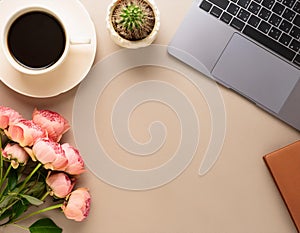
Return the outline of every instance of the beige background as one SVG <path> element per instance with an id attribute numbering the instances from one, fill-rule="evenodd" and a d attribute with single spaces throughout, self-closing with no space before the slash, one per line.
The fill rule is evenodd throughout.
<path id="1" fill-rule="evenodd" d="M 142 67 L 121 74 L 108 86 L 97 107 L 97 114 L 106 114 L 113 104 L 113 100 L 121 91 L 139 80 L 146 80 L 157 79 L 172 83 L 181 89 L 191 100 L 201 120 L 201 140 L 196 154 L 190 165 L 181 175 L 171 182 L 161 187 L 146 191 L 131 191 L 119 189 L 109 185 L 100 180 L 89 171 L 81 177 L 79 185 L 89 187 L 93 199 L 90 215 L 87 220 L 82 223 L 76 223 L 65 218 L 61 213 L 55 211 L 42 215 L 52 217 L 55 222 L 64 229 L 63 233 L 209 233 L 293 233 L 297 231 L 262 159 L 263 155 L 295 141 L 299 139 L 300 134 L 296 131 L 268 114 L 236 94 L 220 86 L 226 109 L 227 118 L 226 123 L 227 132 L 220 158 L 210 172 L 204 176 L 198 176 L 198 170 L 209 140 L 209 134 L 211 130 L 207 105 L 195 88 L 182 76 L 172 71 L 154 67 Z M 167 145 L 158 154 L 144 159 L 137 159 L 117 148 L 109 134 L 111 130 L 109 126 L 103 123 L 98 132 L 108 150 L 113 151 L 112 159 L 129 168 L 139 169 L 150 168 L 158 165 L 167 160 L 176 148 L 178 141 L 178 122 L 173 112 L 163 105 L 150 103 L 135 111 L 130 123 L 134 136 L 142 141 L 148 139 L 143 126 L 158 118 L 168 126 Z M 25 117 L 29 118 L 34 107 L 51 109 L 62 114 L 71 122 L 72 118 L 72 105 L 76 92 L 75 88 L 66 93 L 53 98 L 41 99 L 26 97 L 16 93 L 0 82 L 0 104 L 9 106 L 21 112 Z M 166 45 L 171 39 L 192 2 L 179 0 L 156 0 L 158 6 L 161 13 L 161 28 L 155 44 Z M 90 14 L 96 28 L 98 41 L 98 46 L 95 63 L 116 51 L 120 50 L 110 39 L 105 27 L 105 11 L 111 0 L 82 0 Z M 72 129 L 64 136 L 63 140 L 74 144 Z M 1 230 L 11 233 L 26 232 L 12 227 Z M 137 77 L 141 72 L 137 70 L 141 68 L 146 75 L 142 77 Z M 30 224 L 33 220 L 24 222 L 24 226 Z M 199 78 L 204 78 L 200 73 Z"/>

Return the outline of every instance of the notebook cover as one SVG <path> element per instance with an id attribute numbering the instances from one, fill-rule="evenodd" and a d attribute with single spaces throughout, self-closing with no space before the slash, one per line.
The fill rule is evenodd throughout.
<path id="1" fill-rule="evenodd" d="M 296 142 L 278 150 L 268 154 L 263 157 L 269 169 L 285 203 L 294 222 L 299 233 L 300 231 L 300 141 Z"/>

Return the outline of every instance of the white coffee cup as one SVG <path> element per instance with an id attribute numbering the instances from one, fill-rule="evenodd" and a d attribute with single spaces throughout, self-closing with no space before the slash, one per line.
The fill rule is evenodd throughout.
<path id="1" fill-rule="evenodd" d="M 69 34 L 67 26 L 60 16 L 52 10 L 42 7 L 26 7 L 26 8 L 16 11 L 7 21 L 4 31 L 2 40 L 5 56 L 11 65 L 17 70 L 28 75 L 40 75 L 54 70 L 61 66 L 67 58 L 71 46 L 76 45 L 87 45 L 91 44 L 91 38 L 84 37 L 78 38 L 72 38 Z"/>

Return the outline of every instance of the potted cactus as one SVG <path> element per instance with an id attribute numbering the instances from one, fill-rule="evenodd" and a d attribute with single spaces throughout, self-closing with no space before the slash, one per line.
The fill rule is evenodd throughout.
<path id="1" fill-rule="evenodd" d="M 120 46 L 128 48 L 138 48 L 147 46 L 151 44 L 157 36 L 158 31 L 160 26 L 160 15 L 157 6 L 153 0 L 113 0 L 113 1 L 108 8 L 107 15 L 106 19 L 107 27 L 114 42 Z"/>

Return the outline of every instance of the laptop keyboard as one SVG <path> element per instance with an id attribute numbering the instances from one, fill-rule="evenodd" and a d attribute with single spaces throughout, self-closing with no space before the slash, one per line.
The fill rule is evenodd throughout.
<path id="1" fill-rule="evenodd" d="M 300 68 L 300 0 L 203 0 L 199 7 L 212 15 L 227 24 L 271 50 L 280 56 L 286 59 Z"/>

